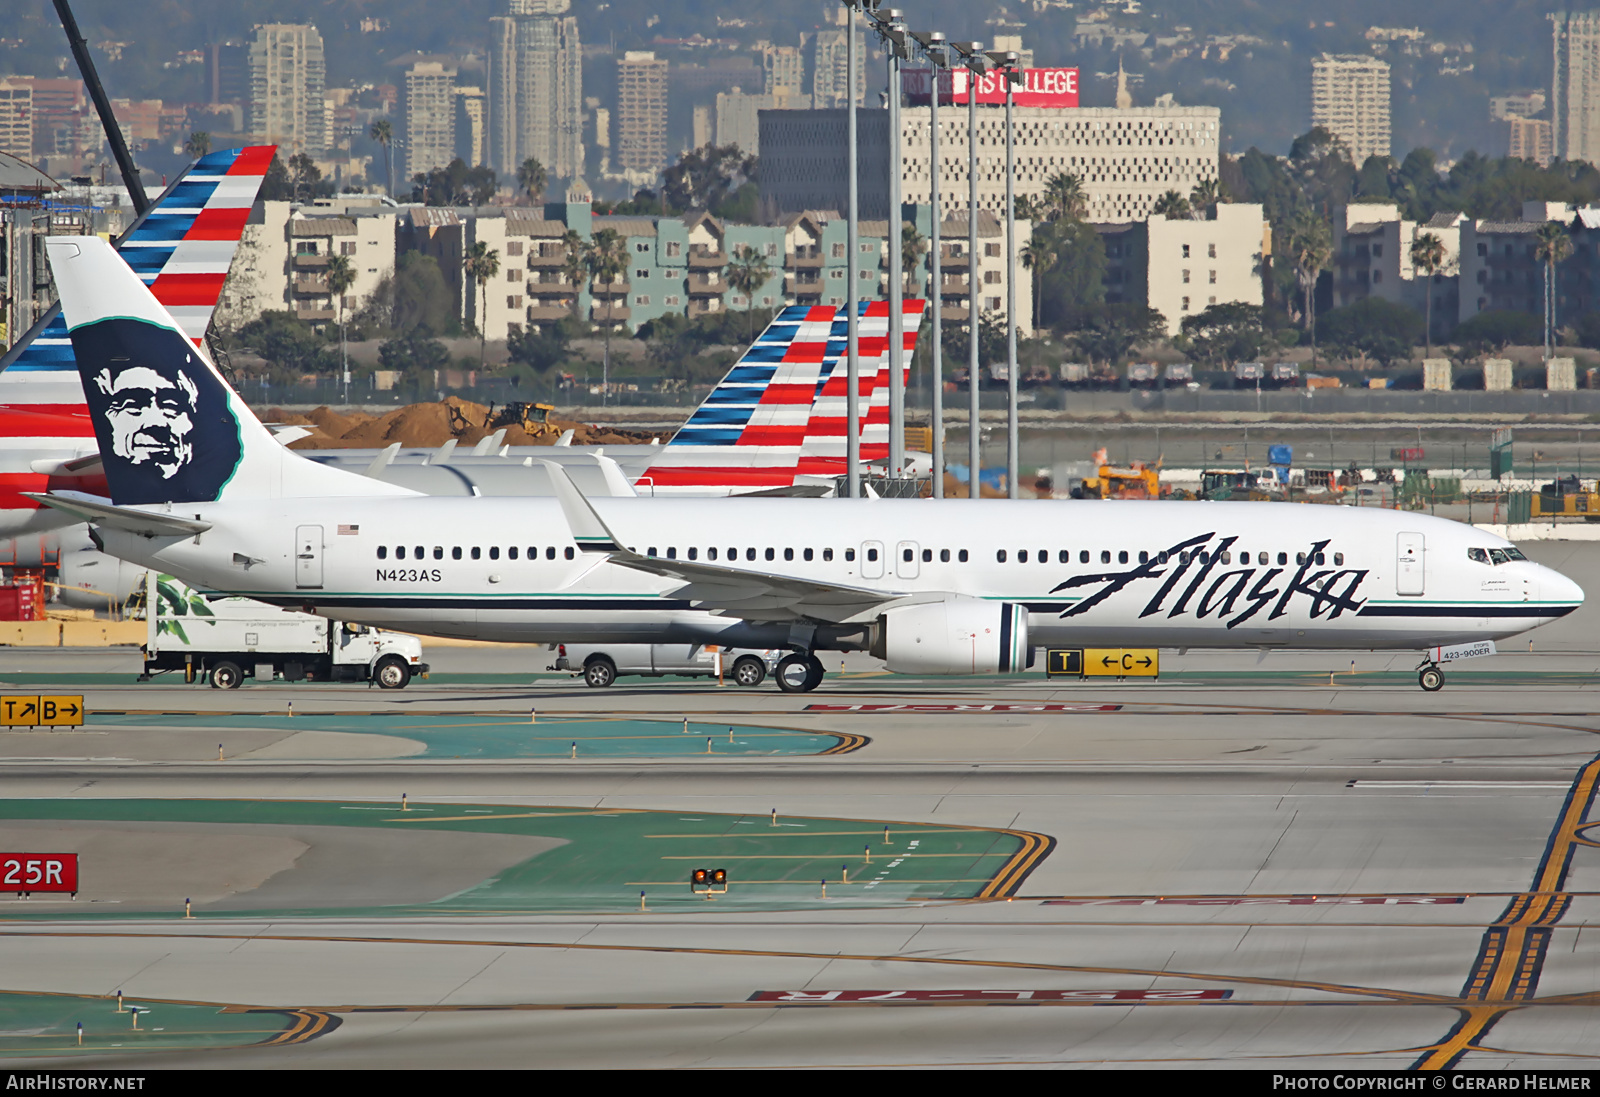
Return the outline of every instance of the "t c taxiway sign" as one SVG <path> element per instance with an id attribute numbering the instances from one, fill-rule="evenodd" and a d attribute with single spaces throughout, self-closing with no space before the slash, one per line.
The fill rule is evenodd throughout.
<path id="1" fill-rule="evenodd" d="M 1159 672 L 1159 654 L 1157 649 L 1131 649 L 1088 648 L 1084 649 L 1050 649 L 1047 653 L 1047 675 L 1051 677 L 1069 676 L 1082 677 L 1157 677 Z"/>

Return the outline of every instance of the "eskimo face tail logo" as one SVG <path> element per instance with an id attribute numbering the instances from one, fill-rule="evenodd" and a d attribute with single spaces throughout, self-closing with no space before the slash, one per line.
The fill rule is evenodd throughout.
<path id="1" fill-rule="evenodd" d="M 181 334 L 168 328 L 126 318 L 112 318 L 76 328 L 71 334 L 113 499 L 118 504 L 213 501 L 236 470 L 243 453 L 239 429 L 224 387 Z"/>

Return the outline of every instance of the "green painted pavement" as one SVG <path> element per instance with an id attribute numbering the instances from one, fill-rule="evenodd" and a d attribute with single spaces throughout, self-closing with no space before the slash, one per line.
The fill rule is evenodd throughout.
<path id="1" fill-rule="evenodd" d="M 116 998 L 62 994 L 43 994 L 0 991 L 0 1057 L 42 1057 L 60 1055 L 93 1055 L 106 1052 L 153 1051 L 232 1048 L 282 1040 L 317 1023 L 304 1021 L 287 1011 L 229 1012 L 214 1004 L 124 999 L 124 1008 L 138 1008 L 138 1030 L 133 1029 L 133 1012 L 116 1013 Z M 83 1044 L 78 1045 L 77 1024 L 83 1024 Z M 326 1030 L 326 1020 L 316 1030 Z"/>
<path id="2" fill-rule="evenodd" d="M 0 819 L 213 824 L 276 824 L 361 827 L 398 832 L 430 829 L 549 837 L 565 842 L 444 899 L 425 904 L 214 912 L 196 907 L 196 917 L 403 916 L 438 914 L 517 914 L 638 909 L 641 890 L 651 909 L 786 909 L 938 899 L 962 899 L 1007 893 L 1049 848 L 1049 841 L 1023 832 L 891 823 L 887 845 L 882 821 L 777 816 L 759 816 L 541 806 L 412 804 L 409 809 L 367 802 L 184 800 L 0 800 Z M 69 912 L 58 906 L 32 913 L 9 903 L 0 908 L 0 919 L 15 920 L 137 916 L 110 903 L 98 909 L 81 902 Z M 689 876 L 694 868 L 727 869 L 730 891 L 712 902 L 690 893 Z M 94 895 L 94 881 L 83 876 L 83 897 Z M 827 899 L 822 899 L 820 881 L 828 880 Z M 360 879 L 350 879 L 348 885 L 359 893 Z"/>
<path id="3" fill-rule="evenodd" d="M 685 734 L 682 720 L 619 719 L 607 716 L 573 719 L 540 719 L 533 723 L 527 714 L 491 713 L 453 715 L 408 713 L 402 710 L 388 713 L 215 714 L 209 713 L 89 713 L 86 727 L 175 727 L 180 720 L 185 733 L 208 729 L 277 730 L 287 734 L 316 731 L 386 735 L 426 743 L 422 758 L 570 758 L 575 741 L 578 757 L 669 757 L 707 754 L 707 738 L 711 739 L 709 753 L 725 755 L 810 755 L 839 750 L 857 741 L 853 737 L 733 724 L 691 721 Z"/>

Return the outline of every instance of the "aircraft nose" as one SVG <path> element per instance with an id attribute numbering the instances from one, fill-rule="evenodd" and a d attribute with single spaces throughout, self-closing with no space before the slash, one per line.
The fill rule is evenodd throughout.
<path id="1" fill-rule="evenodd" d="M 1541 567 L 1540 582 L 1540 597 L 1542 601 L 1570 607 L 1574 609 L 1582 605 L 1585 599 L 1584 591 L 1576 582 L 1559 572 L 1546 567 Z"/>

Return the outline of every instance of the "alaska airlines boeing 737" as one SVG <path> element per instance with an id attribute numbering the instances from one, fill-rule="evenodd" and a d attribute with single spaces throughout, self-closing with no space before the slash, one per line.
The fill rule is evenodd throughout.
<path id="1" fill-rule="evenodd" d="M 818 650 L 867 650 L 896 671 L 927 674 L 1015 673 L 1027 669 L 1035 646 L 1088 644 L 1232 648 L 1425 649 L 1507 637 L 1571 613 L 1584 597 L 1573 581 L 1525 559 L 1512 544 L 1468 525 L 1388 510 L 1249 503 L 1102 504 L 1097 502 L 587 498 L 552 464 L 553 498 L 430 497 L 308 461 L 278 444 L 138 279 L 95 237 L 57 237 L 47 241 L 112 500 L 52 493 L 37 498 L 90 522 L 104 550 L 210 591 L 416 632 L 506 641 L 706 643 L 792 649 L 775 676 L 784 690 L 812 690 L 823 678 Z M 1443 676 L 1425 654 L 1421 684 L 1436 690 Z"/>

